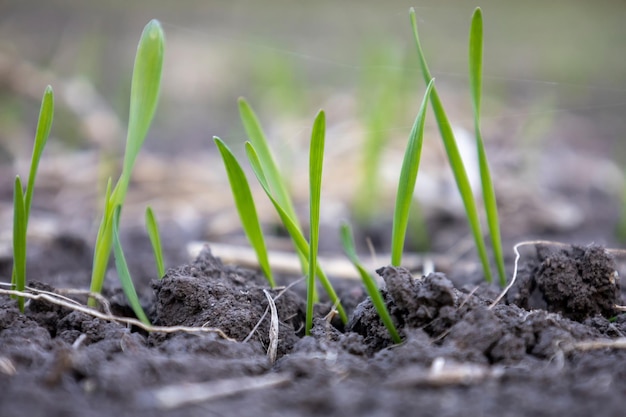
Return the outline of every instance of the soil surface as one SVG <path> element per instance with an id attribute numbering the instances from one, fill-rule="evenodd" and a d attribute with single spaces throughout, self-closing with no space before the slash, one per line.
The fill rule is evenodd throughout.
<path id="1" fill-rule="evenodd" d="M 42 300 L 29 300 L 24 314 L 19 313 L 15 299 L 0 296 L 0 416 L 239 416 L 280 415 L 371 416 L 408 415 L 554 416 L 623 415 L 626 389 L 626 352 L 622 337 L 626 331 L 626 317 L 614 307 L 623 303 L 615 261 L 608 251 L 598 246 L 541 245 L 524 249 L 516 281 L 502 301 L 492 305 L 499 293 L 498 287 L 455 279 L 454 283 L 443 273 L 415 276 L 405 269 L 386 266 L 377 271 L 384 281 L 380 289 L 404 342 L 395 346 L 367 296 L 356 282 L 337 282 L 337 287 L 351 320 L 343 327 L 326 302 L 318 305 L 312 336 L 303 336 L 305 301 L 302 282 L 270 290 L 264 279 L 255 272 L 223 264 L 206 247 L 193 263 L 170 269 L 164 278 L 143 289 L 145 307 L 154 326 L 204 327 L 207 332 L 154 332 L 98 318 Z M 48 283 L 33 282 L 29 284 L 37 291 L 55 291 L 54 287 L 71 287 L 77 276 L 89 275 L 89 246 L 80 240 L 58 239 L 39 254 L 52 256 L 50 267 L 54 270 L 54 259 L 74 259 L 75 272 L 30 274 Z M 105 293 L 115 315 L 130 315 L 115 280 L 108 280 Z M 275 315 L 270 307 L 268 296 L 274 300 Z"/>

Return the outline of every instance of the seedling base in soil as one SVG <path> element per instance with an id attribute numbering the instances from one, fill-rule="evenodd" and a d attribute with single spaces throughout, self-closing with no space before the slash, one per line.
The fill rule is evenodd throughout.
<path id="1" fill-rule="evenodd" d="M 607 297 L 593 298 L 593 292 L 608 291 L 616 302 L 621 294 L 611 277 L 616 268 L 612 257 L 599 247 L 556 247 L 525 248 L 520 264 L 519 286 L 513 287 L 505 300 L 491 309 L 490 304 L 498 294 L 497 288 L 456 278 L 454 284 L 442 272 L 415 278 L 404 268 L 384 267 L 378 271 L 384 280 L 383 295 L 405 342 L 395 345 L 360 285 L 354 281 L 338 283 L 336 287 L 351 319 L 346 329 L 335 328 L 330 305 L 321 303 L 310 337 L 303 337 L 305 300 L 304 283 L 269 291 L 275 302 L 279 323 L 277 359 L 273 365 L 268 357 L 270 314 L 264 290 L 269 290 L 266 279 L 253 271 L 224 265 L 205 250 L 195 262 L 170 269 L 163 279 L 151 281 L 154 291 L 142 291 L 146 309 L 154 325 L 220 327 L 235 343 L 216 334 L 152 333 L 96 318 L 39 300 L 27 302 L 25 315 L 20 314 L 15 300 L 0 295 L 0 402 L 3 416 L 32 415 L 94 415 L 146 416 L 255 415 L 360 415 L 366 413 L 392 415 L 418 409 L 433 415 L 527 415 L 540 412 L 546 415 L 588 415 L 598 409 L 612 416 L 623 411 L 623 393 L 626 388 L 626 352 L 620 338 L 626 331 L 626 319 L 606 303 Z M 57 246 L 38 251 L 40 267 L 52 253 L 57 259 L 90 250 L 79 240 L 58 240 Z M 587 294 L 588 303 L 570 306 L 549 289 L 577 282 L 577 294 Z M 105 289 L 117 314 L 130 312 L 118 290 L 106 285 Z M 78 271 L 65 274 L 37 274 L 60 287 L 69 287 Z M 41 289 L 55 290 L 47 284 L 28 283 Z M 540 291 L 542 305 L 530 304 Z M 82 261 L 84 275 L 91 265 Z M 601 339 L 605 345 L 589 344 Z"/>

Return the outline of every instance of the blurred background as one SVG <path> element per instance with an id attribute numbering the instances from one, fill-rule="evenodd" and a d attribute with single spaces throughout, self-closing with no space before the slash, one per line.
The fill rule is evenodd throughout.
<path id="1" fill-rule="evenodd" d="M 329 1 L 156 1 L 0 0 L 0 136 L 2 237 L 10 236 L 12 184 L 16 171 L 26 176 L 41 97 L 47 83 L 56 91 L 56 113 L 35 192 L 31 234 L 76 233 L 94 238 L 106 176 L 119 176 L 119 159 L 123 151 L 134 52 L 143 27 L 152 17 L 161 20 L 167 39 L 160 106 L 136 170 L 124 217 L 129 229 L 140 224 L 146 204 L 152 205 L 167 232 L 181 237 L 171 242 L 202 240 L 244 242 L 222 165 L 211 138 L 219 135 L 241 156 L 246 138 L 238 116 L 237 98 L 244 95 L 257 112 L 290 184 L 303 220 L 307 218 L 308 139 L 313 118 L 320 107 L 327 111 L 327 156 L 324 179 L 322 250 L 336 250 L 338 220 L 348 218 L 355 224 L 360 244 L 369 236 L 377 251 L 387 252 L 395 189 L 402 153 L 425 89 L 419 68 L 407 10 L 415 6 L 422 45 L 449 116 L 468 159 L 469 175 L 476 181 L 467 68 L 468 31 L 473 8 L 482 6 L 484 19 L 484 78 L 483 131 L 499 198 L 505 244 L 539 236 L 576 242 L 615 244 L 621 209 L 626 126 L 625 2 L 621 1 L 431 1 L 345 2 Z M 428 119 L 409 249 L 447 252 L 470 238 L 433 119 Z M 273 213 L 258 187 L 254 187 L 266 231 L 280 235 Z"/>

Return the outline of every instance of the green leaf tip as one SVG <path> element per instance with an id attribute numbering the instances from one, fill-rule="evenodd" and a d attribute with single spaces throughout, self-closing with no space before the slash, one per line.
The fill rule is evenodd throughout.
<path id="1" fill-rule="evenodd" d="M 144 30 L 144 34 L 154 40 L 154 39 L 158 39 L 160 37 L 164 37 L 163 30 L 159 20 L 155 19 L 153 19 L 145 26 Z"/>
<path id="2" fill-rule="evenodd" d="M 144 142 L 156 111 L 161 85 L 164 51 L 164 34 L 160 23 L 156 20 L 152 20 L 144 28 L 136 51 L 131 84 L 128 126 L 122 173 L 112 189 L 107 188 L 107 195 L 104 202 L 103 215 L 94 248 L 94 257 L 90 287 L 92 292 L 100 293 L 101 291 L 113 242 L 113 218 L 115 206 L 123 206 L 133 168 L 138 154 Z M 95 300 L 90 297 L 88 305 L 95 306 Z"/>
<path id="3" fill-rule="evenodd" d="M 484 205 L 494 258 L 497 268 L 500 286 L 506 285 L 506 274 L 503 255 L 498 210 L 494 188 L 488 163 L 480 126 L 482 83 L 483 43 L 483 28 L 482 13 L 480 8 L 476 8 L 472 17 L 469 38 L 469 71 L 470 87 L 474 117 L 474 123 L 475 137 L 477 145 L 481 182 Z"/>

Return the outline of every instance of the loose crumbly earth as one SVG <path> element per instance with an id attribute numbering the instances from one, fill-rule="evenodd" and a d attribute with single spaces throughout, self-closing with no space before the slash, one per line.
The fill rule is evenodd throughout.
<path id="1" fill-rule="evenodd" d="M 626 317 L 613 309 L 621 300 L 613 258 L 601 247 L 539 247 L 536 254 L 524 256 L 518 281 L 505 302 L 490 306 L 497 294 L 495 287 L 454 284 L 442 273 L 416 278 L 403 268 L 383 267 L 378 272 L 385 282 L 382 293 L 405 342 L 394 346 L 369 300 L 354 290 L 355 284 L 339 286 L 351 318 L 345 329 L 334 327 L 328 306 L 319 308 L 312 336 L 303 337 L 304 298 L 297 290 L 280 288 L 268 292 L 275 300 L 279 324 L 276 363 L 271 363 L 266 352 L 271 342 L 266 282 L 253 272 L 223 265 L 206 249 L 194 263 L 169 270 L 162 280 L 152 282 L 152 296 L 144 299 L 153 324 L 165 326 L 204 326 L 221 328 L 233 342 L 214 334 L 152 333 L 95 318 L 41 301 L 30 301 L 24 315 L 17 310 L 15 300 L 0 296 L 0 415 L 5 416 L 292 416 L 380 416 L 418 414 L 429 416 L 477 415 L 486 416 L 554 416 L 623 415 L 626 389 L 626 350 L 622 348 L 589 349 L 583 342 L 599 340 L 615 341 L 626 332 Z M 78 241 L 63 240 L 53 253 L 77 257 L 87 249 Z M 128 311 L 115 288 L 107 291 L 115 312 Z M 39 289 L 54 290 L 47 284 L 32 284 Z M 72 282 L 78 272 L 69 273 Z M 47 280 L 43 270 L 38 278 Z"/>

